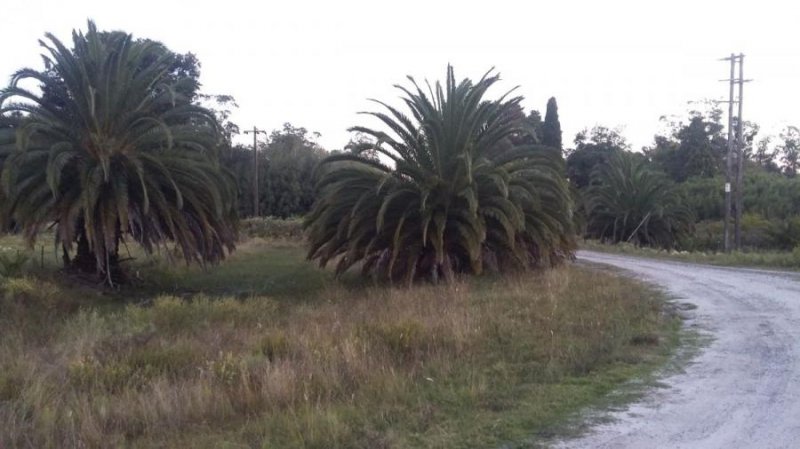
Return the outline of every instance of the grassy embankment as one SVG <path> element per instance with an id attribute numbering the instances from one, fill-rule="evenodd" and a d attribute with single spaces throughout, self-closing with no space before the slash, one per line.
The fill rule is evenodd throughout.
<path id="1" fill-rule="evenodd" d="M 464 280 L 449 286 L 420 286 L 409 289 L 381 288 L 353 281 L 334 281 L 330 274 L 305 262 L 298 244 L 254 239 L 244 243 L 230 261 L 208 271 L 171 265 L 158 258 L 137 261 L 134 268 L 147 282 L 120 292 L 101 292 L 69 282 L 54 273 L 55 255 L 46 255 L 45 268 L 2 280 L 0 317 L 0 447 L 17 448 L 110 447 L 275 448 L 388 447 L 491 447 L 510 442 L 513 446 L 528 447 L 554 431 L 582 407 L 601 404 L 605 395 L 628 380 L 653 372 L 677 344 L 679 323 L 657 292 L 632 280 L 574 266 L 532 275 Z M 19 243 L 5 238 L 6 246 Z"/>
<path id="2" fill-rule="evenodd" d="M 737 251 L 729 253 L 719 252 L 707 252 L 666 250 L 644 247 L 638 247 L 634 245 L 622 243 L 618 244 L 605 244 L 595 240 L 584 240 L 581 245 L 582 249 L 620 254 L 676 260 L 688 262 L 725 266 L 772 268 L 788 270 L 800 270 L 800 246 L 793 251 Z"/>

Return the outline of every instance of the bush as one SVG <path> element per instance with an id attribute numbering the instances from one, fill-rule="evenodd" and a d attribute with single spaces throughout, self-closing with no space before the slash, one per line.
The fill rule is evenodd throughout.
<path id="1" fill-rule="evenodd" d="M 26 265 L 30 258 L 27 254 L 16 251 L 4 249 L 3 251 L 0 251 L 0 277 L 17 277 L 21 275 Z"/>
<path id="2" fill-rule="evenodd" d="M 742 217 L 741 228 L 741 238 L 742 248 L 746 250 L 753 250 L 757 249 L 790 251 L 800 244 L 800 217 L 781 220 L 768 220 L 759 214 L 746 214 Z M 691 251 L 723 251 L 724 227 L 722 220 L 705 220 L 695 224 L 695 232 L 681 241 L 680 248 Z M 731 242 L 733 242 L 733 228 L 731 224 Z"/>
<path id="3" fill-rule="evenodd" d="M 73 299 L 66 300 L 61 297 L 59 287 L 44 280 L 27 277 L 14 277 L 5 279 L 2 284 L 3 302 L 6 306 L 17 308 L 19 312 L 33 310 L 43 312 L 59 310 L 63 311 L 70 310 L 76 307 L 76 301 Z"/>
<path id="4" fill-rule="evenodd" d="M 766 232 L 771 239 L 774 246 L 778 249 L 788 250 L 800 248 L 800 217 L 794 217 L 788 219 L 772 222 Z"/>
<path id="5" fill-rule="evenodd" d="M 276 239 L 301 240 L 304 236 L 302 220 L 298 218 L 293 218 L 283 219 L 271 217 L 257 217 L 255 218 L 249 218 L 241 221 L 240 225 L 240 229 L 243 235 L 249 237 L 255 237 L 267 239 Z"/>

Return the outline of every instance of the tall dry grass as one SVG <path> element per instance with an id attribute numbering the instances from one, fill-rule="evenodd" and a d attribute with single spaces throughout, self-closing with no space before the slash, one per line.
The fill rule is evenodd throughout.
<path id="1" fill-rule="evenodd" d="M 567 406 L 585 403 L 588 393 L 570 385 L 575 379 L 590 378 L 610 366 L 638 364 L 654 355 L 671 320 L 654 293 L 633 281 L 569 266 L 543 274 L 404 289 L 368 288 L 354 291 L 332 285 L 299 303 L 256 296 L 249 299 L 159 296 L 148 306 L 129 305 L 108 310 L 91 306 L 59 307 L 69 293 L 39 279 L 27 278 L 5 281 L 0 313 L 0 448 L 210 447 L 465 447 L 512 438 L 518 430 L 495 426 L 498 419 L 527 401 L 527 425 L 547 424 Z M 588 382 L 590 392 L 601 388 Z"/>

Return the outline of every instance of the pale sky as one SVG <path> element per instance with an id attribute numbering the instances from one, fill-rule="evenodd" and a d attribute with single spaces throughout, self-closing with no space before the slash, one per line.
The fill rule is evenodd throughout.
<path id="1" fill-rule="evenodd" d="M 444 78 L 447 63 L 453 63 L 457 77 L 477 78 L 494 65 L 504 78 L 495 94 L 519 84 L 525 108 L 543 111 L 548 97 L 557 97 L 565 145 L 571 145 L 575 132 L 597 124 L 621 128 L 635 149 L 651 143 L 661 115 L 682 114 L 690 108 L 689 101 L 727 97 L 727 85 L 718 81 L 728 76 L 729 66 L 717 59 L 733 52 L 745 54 L 745 77 L 756 80 L 745 86 L 744 119 L 760 122 L 764 133 L 776 133 L 786 124 L 800 125 L 800 32 L 800 6 L 791 1 L 556 1 L 359 1 L 197 1 L 28 0 L 4 2 L 0 23 L 0 78 L 4 84 L 12 72 L 26 65 L 41 69 L 39 40 L 47 30 L 67 42 L 73 28 L 85 29 L 87 17 L 94 19 L 100 29 L 119 29 L 164 43 L 175 52 L 194 52 L 201 61 L 203 92 L 234 95 L 240 107 L 232 119 L 243 128 L 257 126 L 271 130 L 287 122 L 321 133 L 319 141 L 326 149 L 340 148 L 349 140 L 348 126 L 375 124 L 356 112 L 376 108 L 366 98 L 376 98 L 399 105 L 393 84 L 404 82 L 406 75 L 435 80 Z"/>

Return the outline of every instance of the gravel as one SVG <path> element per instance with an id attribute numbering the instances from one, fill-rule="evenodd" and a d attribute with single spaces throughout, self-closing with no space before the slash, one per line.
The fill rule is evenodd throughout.
<path id="1" fill-rule="evenodd" d="M 668 388 L 654 388 L 625 410 L 610 412 L 609 421 L 590 428 L 582 437 L 559 442 L 554 446 L 563 448 L 800 448 L 800 275 L 775 271 L 718 267 L 581 251 L 578 255 L 579 260 L 610 265 L 627 271 L 639 278 L 662 287 L 679 301 L 697 305 L 686 323 L 710 335 L 711 341 L 683 370 L 659 380 Z"/>

